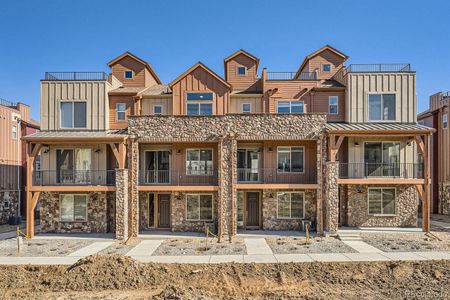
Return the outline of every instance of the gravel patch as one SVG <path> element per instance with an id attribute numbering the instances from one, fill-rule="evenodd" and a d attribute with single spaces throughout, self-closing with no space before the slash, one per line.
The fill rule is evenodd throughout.
<path id="1" fill-rule="evenodd" d="M 361 237 L 363 241 L 385 252 L 408 252 L 431 251 L 450 251 L 450 240 L 448 234 L 438 233 L 434 233 L 439 239 L 436 238 L 431 235 L 427 235 L 424 233 L 361 233 Z"/>
<path id="2" fill-rule="evenodd" d="M 20 256 L 26 257 L 30 256 L 35 257 L 41 257 L 66 256 L 71 253 L 89 245 L 93 243 L 93 241 L 84 239 L 68 239 L 64 240 L 50 239 L 34 239 L 30 240 L 22 239 L 22 242 L 20 250 Z M 15 238 L 0 241 L 0 256 L 17 256 L 17 239 Z"/>
<path id="3" fill-rule="evenodd" d="M 243 239 L 239 238 L 234 238 L 232 242 L 224 241 L 218 244 L 217 239 L 211 238 L 208 239 L 208 248 L 205 250 L 205 238 L 184 238 L 180 239 L 172 239 L 166 240 L 157 248 L 153 254 L 153 256 L 165 255 L 169 256 L 188 255 L 242 255 L 247 253 Z"/>
<path id="4" fill-rule="evenodd" d="M 266 241 L 272 250 L 274 254 L 298 254 L 321 253 L 352 253 L 356 252 L 354 249 L 348 246 L 338 239 L 333 237 L 316 237 L 310 238 L 308 245 L 305 237 L 280 237 L 278 238 L 266 238 Z"/>
<path id="5" fill-rule="evenodd" d="M 127 253 L 137 245 L 139 244 L 141 240 L 139 239 L 130 239 L 126 245 L 124 242 L 116 241 L 113 244 L 108 247 L 97 253 L 97 255 L 104 255 L 121 254 L 125 254 Z"/>

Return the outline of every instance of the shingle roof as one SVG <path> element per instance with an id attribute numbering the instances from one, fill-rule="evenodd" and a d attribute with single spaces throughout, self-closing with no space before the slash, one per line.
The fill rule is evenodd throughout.
<path id="1" fill-rule="evenodd" d="M 385 132 L 393 131 L 405 131 L 423 132 L 425 133 L 434 131 L 432 128 L 422 125 L 415 123 L 327 123 L 326 126 L 327 131 L 387 131 Z"/>
<path id="2" fill-rule="evenodd" d="M 139 92 L 138 95 L 143 96 L 159 95 L 170 94 L 171 92 L 171 90 L 169 86 L 167 85 L 155 85 Z"/>
<path id="3" fill-rule="evenodd" d="M 40 131 L 23 137 L 24 140 L 40 140 L 65 138 L 70 139 L 115 139 L 115 138 L 119 139 L 123 138 L 127 136 L 127 129 L 121 129 L 117 130 L 97 131 Z"/>
<path id="4" fill-rule="evenodd" d="M 114 94 L 128 94 L 133 93 L 137 94 L 147 88 L 144 87 L 121 87 L 114 89 L 109 92 L 109 93 Z"/>

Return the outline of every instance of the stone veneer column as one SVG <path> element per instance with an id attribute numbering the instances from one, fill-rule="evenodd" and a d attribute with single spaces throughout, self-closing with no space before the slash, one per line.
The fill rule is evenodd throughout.
<path id="1" fill-rule="evenodd" d="M 218 234 L 221 239 L 225 234 L 230 238 L 236 234 L 236 216 L 235 212 L 236 194 L 236 178 L 237 142 L 232 135 L 231 137 L 221 138 L 218 144 L 218 184 L 219 188 L 218 193 Z"/>
<path id="2" fill-rule="evenodd" d="M 339 162 L 325 162 L 324 179 L 324 187 L 325 193 L 324 197 L 325 209 L 325 229 L 331 234 L 336 234 L 337 232 L 339 219 L 339 200 L 338 185 L 337 181 L 339 168 Z"/>
<path id="3" fill-rule="evenodd" d="M 129 203 L 129 227 L 128 225 L 129 232 L 129 236 L 136 237 L 139 231 L 139 193 L 138 189 L 139 181 L 138 175 L 139 169 L 139 144 L 135 138 L 130 140 L 128 151 L 128 165 L 130 180 Z"/>
<path id="4" fill-rule="evenodd" d="M 317 146 L 316 151 L 317 156 L 316 160 L 317 168 L 317 182 L 319 186 L 316 196 L 317 200 L 316 207 L 317 207 L 316 212 L 316 227 L 318 235 L 323 235 L 323 227 L 324 225 L 323 218 L 323 165 L 324 161 L 323 156 L 323 140 L 321 136 L 315 145 Z"/>
<path id="5" fill-rule="evenodd" d="M 116 239 L 123 240 L 128 238 L 128 204 L 129 199 L 128 182 L 128 169 L 116 169 L 115 175 L 116 189 L 116 194 L 115 217 L 115 233 Z"/>

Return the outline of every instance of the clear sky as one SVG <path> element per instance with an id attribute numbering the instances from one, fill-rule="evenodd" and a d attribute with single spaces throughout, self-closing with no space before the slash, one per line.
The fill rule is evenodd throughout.
<path id="1" fill-rule="evenodd" d="M 411 63 L 417 74 L 418 111 L 428 108 L 428 97 L 436 91 L 450 91 L 450 1 L 380 0 L 263 1 L 230 0 L 224 1 L 197 1 L 193 0 L 161 1 L 39 0 L 2 0 L 0 8 L 0 97 L 13 101 L 19 100 L 32 105 L 32 116 L 39 120 L 39 80 L 43 78 L 45 71 L 108 71 L 107 62 L 125 51 L 129 51 L 148 61 L 166 84 L 175 78 L 196 62 L 200 60 L 219 74 L 223 75 L 223 58 L 235 51 L 242 48 L 259 57 L 261 67 L 266 67 L 271 71 L 295 71 L 305 56 L 326 44 L 332 45 L 351 57 L 346 63 Z"/>

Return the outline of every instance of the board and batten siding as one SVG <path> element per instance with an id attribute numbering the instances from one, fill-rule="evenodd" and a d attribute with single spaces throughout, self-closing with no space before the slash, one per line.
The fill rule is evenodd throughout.
<path id="1" fill-rule="evenodd" d="M 155 96 L 151 98 L 143 98 L 142 103 L 142 115 L 154 115 L 154 106 L 161 106 L 162 108 L 162 115 L 172 115 L 172 96 Z"/>
<path id="2" fill-rule="evenodd" d="M 395 94 L 396 104 L 396 118 L 395 122 L 410 123 L 415 123 L 417 119 L 416 100 L 416 73 L 348 73 L 347 77 L 347 81 L 346 122 L 356 123 L 369 122 L 374 122 L 368 120 L 368 98 L 369 94 L 383 93 L 390 94 Z M 384 122 L 393 122 L 391 121 L 381 121 Z"/>

